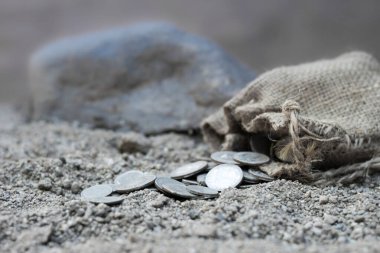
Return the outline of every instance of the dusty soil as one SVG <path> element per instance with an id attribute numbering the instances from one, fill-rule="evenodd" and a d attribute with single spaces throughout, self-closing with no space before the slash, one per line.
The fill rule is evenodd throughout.
<path id="1" fill-rule="evenodd" d="M 120 142 L 129 141 L 130 135 L 101 130 L 93 130 L 78 126 L 65 124 L 23 123 L 9 107 L 0 106 L 0 252 L 120 252 L 243 252 L 380 252 L 380 177 L 373 177 L 364 183 L 347 187 L 337 186 L 322 188 L 313 187 L 296 182 L 281 180 L 256 185 L 248 189 L 231 189 L 224 191 L 218 199 L 181 201 L 167 197 L 154 190 L 150 189 L 130 193 L 122 204 L 116 206 L 96 205 L 81 201 L 79 194 L 84 187 L 99 183 L 110 182 L 119 173 L 132 168 L 163 175 L 177 166 L 209 155 L 207 147 L 198 135 L 190 135 L 170 133 L 140 139 L 146 145 L 139 152 L 125 153 L 120 147 Z"/>

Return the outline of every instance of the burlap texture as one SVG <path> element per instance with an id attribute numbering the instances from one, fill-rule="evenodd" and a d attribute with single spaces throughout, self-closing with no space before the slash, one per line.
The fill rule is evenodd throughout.
<path id="1" fill-rule="evenodd" d="M 378 61 L 369 54 L 361 52 L 351 52 L 329 60 L 324 60 L 293 66 L 277 68 L 261 75 L 229 101 L 217 112 L 204 120 L 201 125 L 205 141 L 218 150 L 250 150 L 249 141 L 251 137 L 264 136 L 268 138 L 273 159 L 283 164 L 270 169 L 261 168 L 273 176 L 286 177 L 294 179 L 310 178 L 314 169 L 325 170 L 367 161 L 380 154 L 380 66 Z"/>

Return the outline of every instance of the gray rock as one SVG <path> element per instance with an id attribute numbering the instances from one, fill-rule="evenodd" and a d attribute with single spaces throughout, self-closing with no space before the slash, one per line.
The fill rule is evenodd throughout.
<path id="1" fill-rule="evenodd" d="M 71 189 L 72 193 L 76 194 L 80 192 L 81 191 L 81 187 L 79 183 L 77 182 L 73 182 L 71 186 Z"/>
<path id="2" fill-rule="evenodd" d="M 163 196 L 159 196 L 159 197 L 150 203 L 151 206 L 155 208 L 160 208 L 164 206 L 167 202 L 168 200 L 167 198 Z"/>
<path id="3" fill-rule="evenodd" d="M 330 201 L 329 200 L 328 196 L 325 196 L 323 195 L 319 197 L 319 202 L 321 205 L 326 204 Z"/>
<path id="4" fill-rule="evenodd" d="M 52 225 L 47 225 L 49 226 L 35 227 L 31 229 L 26 230 L 20 233 L 17 239 L 17 246 L 15 251 L 13 252 L 23 252 L 35 245 L 47 243 L 52 233 Z"/>
<path id="5" fill-rule="evenodd" d="M 331 215 L 327 214 L 324 214 L 324 221 L 329 224 L 332 225 L 338 221 L 336 220 L 338 220 L 336 216 Z"/>
<path id="6" fill-rule="evenodd" d="M 234 94 L 255 77 L 252 72 L 238 63 L 217 46 L 206 40 L 179 30 L 171 25 L 162 23 L 147 23 L 128 28 L 122 28 L 65 39 L 46 46 L 33 55 L 30 64 L 33 119 L 75 121 L 95 127 L 125 130 L 133 130 L 146 133 L 154 133 L 172 130 L 180 131 L 198 128 L 199 122 L 205 117 L 217 109 Z"/>
<path id="7" fill-rule="evenodd" d="M 38 184 L 38 189 L 45 191 L 49 191 L 52 187 L 52 183 L 50 179 L 51 178 L 45 178 L 41 180 Z"/>
<path id="8" fill-rule="evenodd" d="M 105 204 L 102 203 L 94 207 L 94 214 L 97 216 L 102 217 L 106 217 L 111 210 L 110 207 Z"/>
<path id="9" fill-rule="evenodd" d="M 149 141 L 144 135 L 133 132 L 129 132 L 125 134 L 120 138 L 116 138 L 115 140 L 117 149 L 122 153 L 134 153 L 136 152 L 147 153 L 151 146 L 151 144 Z"/>

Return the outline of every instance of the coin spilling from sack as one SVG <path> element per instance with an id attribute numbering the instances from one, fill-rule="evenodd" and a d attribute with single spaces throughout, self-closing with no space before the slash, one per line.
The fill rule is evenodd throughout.
<path id="1" fill-rule="evenodd" d="M 199 161 L 187 164 L 179 167 L 170 173 L 169 177 L 157 177 L 154 175 L 135 170 L 131 170 L 118 175 L 115 179 L 113 184 L 105 184 L 95 185 L 85 189 L 81 193 L 82 199 L 94 203 L 102 203 L 110 205 L 120 203 L 125 199 L 125 195 L 118 195 L 149 188 L 154 185 L 155 189 L 170 197 L 180 199 L 208 199 L 218 197 L 220 191 L 229 188 L 247 188 L 255 184 L 275 180 L 257 167 L 270 161 L 269 156 L 254 152 L 243 152 L 221 151 L 211 154 L 212 165 L 205 161 Z"/>

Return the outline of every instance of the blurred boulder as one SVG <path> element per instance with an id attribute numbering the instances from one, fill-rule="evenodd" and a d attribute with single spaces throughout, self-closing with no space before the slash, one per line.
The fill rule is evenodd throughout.
<path id="1" fill-rule="evenodd" d="M 71 38 L 67 38 L 46 46 L 34 54 L 30 62 L 30 82 L 32 98 L 32 118 L 36 120 L 54 120 L 75 121 L 95 127 L 123 130 L 132 130 L 145 133 L 155 133 L 174 130 L 181 131 L 198 128 L 201 120 L 215 110 L 253 79 L 253 72 L 237 62 L 216 45 L 204 39 L 182 31 L 169 24 L 163 23 L 145 23 L 131 27 L 114 29 Z"/>

